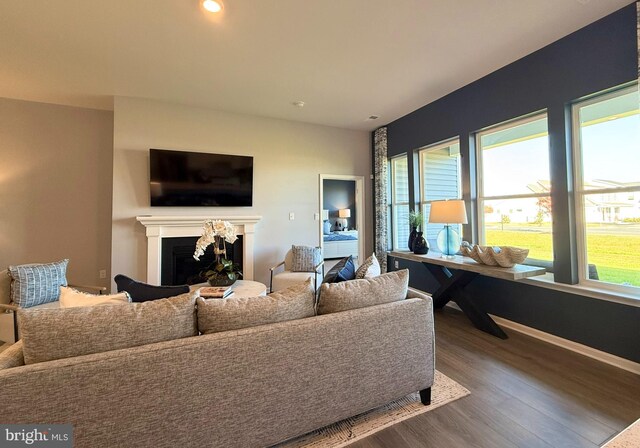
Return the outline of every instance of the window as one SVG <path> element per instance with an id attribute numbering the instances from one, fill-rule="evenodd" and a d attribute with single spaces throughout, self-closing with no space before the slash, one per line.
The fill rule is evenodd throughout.
<path id="1" fill-rule="evenodd" d="M 409 206 L 408 160 L 406 155 L 390 159 L 390 184 L 391 188 L 390 213 L 387 215 L 391 217 L 392 248 L 398 250 L 404 250 L 408 249 L 408 240 L 410 231 L 408 222 Z"/>
<path id="2" fill-rule="evenodd" d="M 423 230 L 424 236 L 428 241 L 431 247 L 436 247 L 436 239 L 439 232 L 445 226 L 441 224 L 429 224 L 428 219 L 431 201 L 450 199 L 461 199 L 460 145 L 458 138 L 424 148 L 419 151 L 420 179 L 420 202 L 424 220 Z M 462 235 L 461 225 L 454 225 L 458 233 Z"/>
<path id="3" fill-rule="evenodd" d="M 583 101 L 573 106 L 575 187 L 578 236 L 578 252 L 580 283 L 634 293 L 638 293 L 640 285 L 640 193 L 640 120 L 639 107 L 640 99 L 637 86 Z"/>
<path id="4" fill-rule="evenodd" d="M 539 114 L 484 130 L 476 135 L 478 172 L 479 233 L 481 244 L 496 246 L 505 245 L 529 248 L 529 258 L 549 261 L 553 260 L 551 199 L 550 192 L 549 146 L 546 114 Z"/>

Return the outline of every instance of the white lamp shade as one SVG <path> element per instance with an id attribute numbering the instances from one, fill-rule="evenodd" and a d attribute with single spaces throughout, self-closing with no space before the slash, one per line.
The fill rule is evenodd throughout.
<path id="1" fill-rule="evenodd" d="M 322 220 L 324 221 L 329 219 L 329 210 L 325 209 L 323 209 L 322 212 Z"/>
<path id="2" fill-rule="evenodd" d="M 449 200 L 447 201 L 435 201 L 431 203 L 429 218 L 429 223 L 458 224 L 468 224 L 465 204 L 463 200 Z"/>
<path id="3" fill-rule="evenodd" d="M 350 218 L 351 216 L 351 214 L 350 209 L 340 209 L 339 212 L 339 217 L 342 218 Z"/>

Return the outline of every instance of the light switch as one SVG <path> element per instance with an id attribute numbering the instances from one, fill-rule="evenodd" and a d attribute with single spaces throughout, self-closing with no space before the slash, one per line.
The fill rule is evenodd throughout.
<path id="1" fill-rule="evenodd" d="M 290 212 L 289 215 L 289 220 L 293 220 L 295 219 L 295 215 L 294 212 Z"/>
<path id="2" fill-rule="evenodd" d="M 319 213 L 314 213 L 314 220 L 318 221 L 319 219 Z"/>

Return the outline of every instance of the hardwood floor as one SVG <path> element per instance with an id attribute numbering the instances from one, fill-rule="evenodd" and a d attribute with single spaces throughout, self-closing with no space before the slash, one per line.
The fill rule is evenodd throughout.
<path id="1" fill-rule="evenodd" d="M 597 447 L 640 417 L 640 376 L 607 365 L 583 356 L 509 330 L 509 339 L 501 340 L 475 329 L 461 312 L 446 308 L 436 312 L 436 368 L 469 389 L 471 395 L 388 428 L 353 444 L 349 448 L 400 447 L 552 447 L 557 448 L 580 447 Z"/>

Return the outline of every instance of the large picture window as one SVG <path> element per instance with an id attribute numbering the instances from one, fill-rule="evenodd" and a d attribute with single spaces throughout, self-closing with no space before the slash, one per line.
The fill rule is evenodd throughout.
<path id="1" fill-rule="evenodd" d="M 424 220 L 423 229 L 425 237 L 432 248 L 436 248 L 436 237 L 445 224 L 429 224 L 428 219 L 432 201 L 451 199 L 461 199 L 460 143 L 458 139 L 453 139 L 442 143 L 422 148 L 419 152 L 420 178 L 420 202 Z M 451 226 L 456 229 L 459 235 L 462 235 L 461 225 L 456 224 Z"/>
<path id="2" fill-rule="evenodd" d="M 390 213 L 387 215 L 391 217 L 392 248 L 396 250 L 404 250 L 408 249 L 408 240 L 410 231 L 408 222 L 409 210 L 409 193 L 408 170 L 408 160 L 406 155 L 390 159 L 390 184 L 391 190 Z"/>
<path id="3" fill-rule="evenodd" d="M 530 249 L 529 258 L 548 261 L 553 261 L 551 200 L 550 195 L 551 188 L 549 162 L 549 145 L 546 113 L 533 116 L 483 130 L 476 135 L 478 175 L 479 233 L 481 244 L 496 246 L 515 246 Z"/>
<path id="4" fill-rule="evenodd" d="M 608 287 L 619 290 L 628 290 L 638 294 L 640 286 L 640 161 L 640 131 L 639 96 L 637 86 L 590 99 L 573 105 L 575 187 L 576 193 L 576 212 L 578 224 L 578 255 L 581 283 Z"/>

